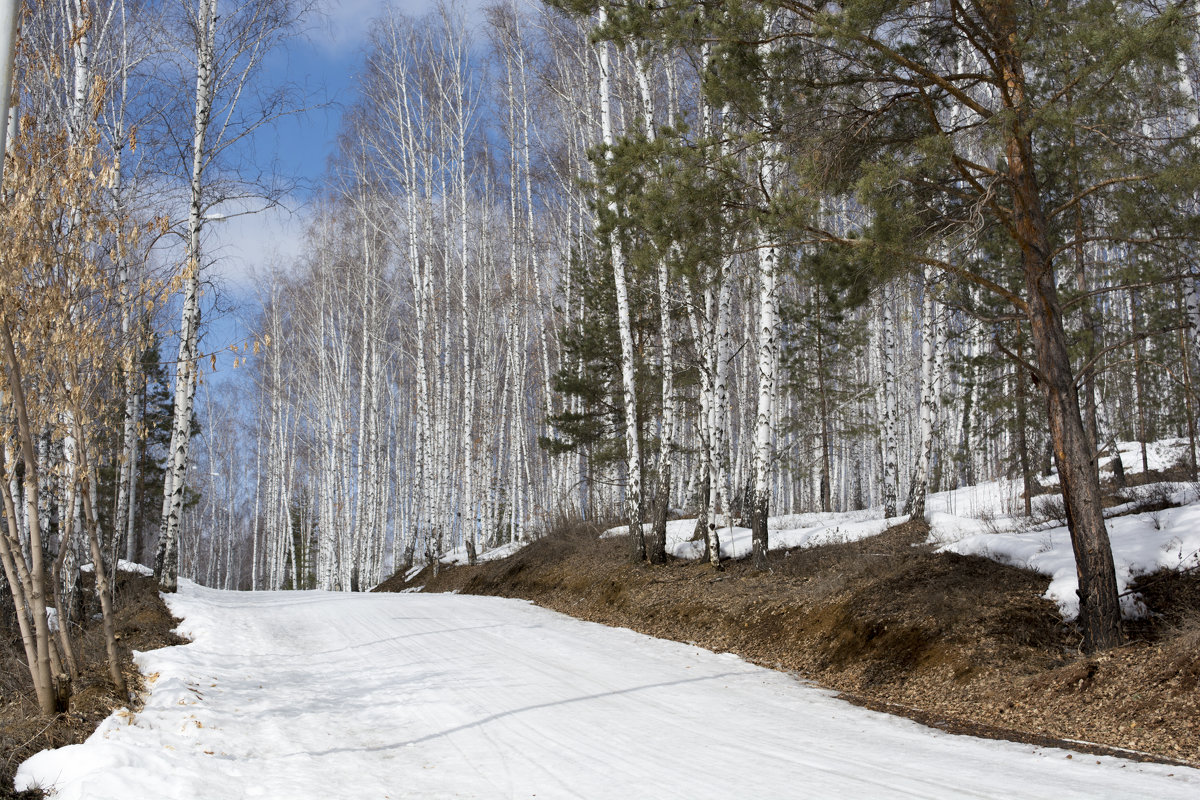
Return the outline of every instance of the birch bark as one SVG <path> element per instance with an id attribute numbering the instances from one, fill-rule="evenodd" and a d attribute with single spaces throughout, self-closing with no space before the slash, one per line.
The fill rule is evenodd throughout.
<path id="1" fill-rule="evenodd" d="M 940 387 L 942 376 L 943 327 L 940 320 L 940 311 L 934 297 L 933 276 L 931 269 L 926 268 L 922 301 L 921 327 L 922 335 L 922 385 L 919 418 L 919 435 L 916 464 L 905 511 L 915 519 L 924 519 L 934 434 L 940 406 Z"/>
<path id="2" fill-rule="evenodd" d="M 757 361 L 758 383 L 757 409 L 755 421 L 755 472 L 754 493 L 751 518 L 752 536 L 752 562 L 755 570 L 767 569 L 768 539 L 768 522 L 771 495 L 770 474 L 773 433 L 772 425 L 776 395 L 775 365 L 777 360 L 776 274 L 779 250 L 770 239 L 770 234 L 760 227 L 758 249 L 759 312 L 757 330 Z M 771 142 L 765 146 L 760 168 L 760 183 L 763 188 L 766 202 L 770 202 L 776 184 L 776 166 L 779 156 L 779 146 Z"/>
<path id="3" fill-rule="evenodd" d="M 641 462 L 636 388 L 634 348 L 624 252 L 619 239 L 614 234 L 609 244 L 616 292 L 618 330 L 621 344 L 621 356 L 627 478 L 625 512 L 633 549 L 632 558 L 639 562 L 646 559 L 646 544 L 641 521 Z M 611 159 L 611 149 L 615 141 L 611 105 L 611 75 L 609 45 L 605 40 L 598 44 L 600 52 L 600 98 L 602 142 L 607 149 L 606 158 Z M 607 8 L 601 3 L 598 13 L 598 23 L 602 28 L 607 22 Z M 617 201 L 610 198 L 607 208 L 611 214 L 617 215 Z"/>
<path id="4" fill-rule="evenodd" d="M 175 385 L 175 402 L 168 462 L 164 479 L 163 519 L 155 565 L 156 575 L 161 591 L 176 592 L 179 568 L 178 541 L 184 494 L 198 365 L 199 305 L 201 258 L 202 201 L 204 188 L 205 144 L 211 118 L 215 83 L 215 41 L 217 22 L 217 0 L 198 0 L 196 26 L 196 82 L 191 153 L 190 195 L 185 262 L 182 277 L 184 295 L 182 308 Z"/>

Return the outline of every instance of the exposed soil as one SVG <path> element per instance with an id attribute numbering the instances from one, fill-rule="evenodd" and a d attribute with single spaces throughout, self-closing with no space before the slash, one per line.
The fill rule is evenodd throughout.
<path id="1" fill-rule="evenodd" d="M 87 623 L 74 639 L 81 675 L 73 684 L 68 711 L 51 718 L 40 716 L 25 662 L 25 652 L 17 634 L 0 638 L 0 799 L 42 797 L 40 793 L 29 792 L 17 794 L 13 789 L 13 777 L 19 764 L 39 750 L 83 742 L 111 712 L 123 706 L 135 708 L 144 688 L 140 676 L 130 657 L 132 650 L 145 651 L 184 642 L 173 631 L 180 621 L 172 618 L 158 593 L 156 582 L 152 578 L 122 572 L 117 581 L 115 610 L 118 647 L 123 659 L 122 668 L 136 702 L 131 703 L 119 697 L 109 679 L 101 622 L 90 618 L 100 612 L 89 585 L 84 596 L 90 599 L 82 614 Z"/>
<path id="2" fill-rule="evenodd" d="M 863 705 L 900 714 L 949 731 L 1046 744 L 1070 743 L 1073 750 L 1200 765 L 1200 575 L 1163 573 L 1145 578 L 1139 586 L 1154 616 L 1128 627 L 1129 644 L 1093 658 L 1080 655 L 1078 632 L 1062 622 L 1054 604 L 1041 598 L 1049 581 L 1042 575 L 981 558 L 935 553 L 923 543 L 928 530 L 923 523 L 908 523 L 863 541 L 772 553 L 769 573 L 754 573 L 747 562 L 728 562 L 720 573 L 706 565 L 676 561 L 660 567 L 629 564 L 627 538 L 599 539 L 595 527 L 575 524 L 537 541 L 509 558 L 472 567 L 442 568 L 435 578 L 428 569 L 406 584 L 399 574 L 379 588 L 386 591 L 416 588 L 523 598 L 572 616 L 739 655 L 755 663 L 796 673 Z"/>

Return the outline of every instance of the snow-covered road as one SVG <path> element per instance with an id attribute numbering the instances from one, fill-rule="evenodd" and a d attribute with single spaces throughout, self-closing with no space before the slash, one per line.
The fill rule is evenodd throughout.
<path id="1" fill-rule="evenodd" d="M 1200 796 L 1200 772 L 950 735 L 849 705 L 785 675 L 693 647 L 575 620 L 518 601 L 455 595 L 378 595 L 318 593 L 223 593 L 185 584 L 169 603 L 193 643 L 139 655 L 142 671 L 158 674 L 143 712 L 111 717 L 87 743 L 37 755 L 21 767 L 17 783 L 57 786 L 58 797 L 170 800 L 385 798 L 872 798 L 895 797 L 1194 798 Z"/>

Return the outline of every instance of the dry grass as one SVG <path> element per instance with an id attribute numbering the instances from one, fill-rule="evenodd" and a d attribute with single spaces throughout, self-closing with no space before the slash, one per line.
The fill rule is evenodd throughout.
<path id="1" fill-rule="evenodd" d="M 1200 764 L 1200 716 L 1195 690 L 1200 678 L 1200 578 L 1195 575 L 1155 575 L 1143 580 L 1143 595 L 1156 617 L 1130 626 L 1129 645 L 1093 658 L 1080 655 L 1078 632 L 1062 623 L 1053 604 L 1043 599 L 1046 577 L 981 558 L 935 553 L 923 546 L 926 526 L 911 522 L 868 540 L 772 554 L 769 573 L 754 573 L 745 562 L 728 562 L 720 573 L 700 564 L 677 561 L 659 568 L 628 564 L 625 539 L 598 539 L 594 528 L 570 525 L 502 561 L 442 570 L 436 578 L 419 574 L 412 583 L 426 589 L 520 597 L 581 618 L 736 653 L 753 662 L 798 673 L 865 705 L 900 713 L 949 730 L 1046 744 L 1067 739 L 1097 743 L 1096 753 L 1126 748 L 1158 759 Z M 393 579 L 386 589 L 406 588 L 402 580 Z"/>

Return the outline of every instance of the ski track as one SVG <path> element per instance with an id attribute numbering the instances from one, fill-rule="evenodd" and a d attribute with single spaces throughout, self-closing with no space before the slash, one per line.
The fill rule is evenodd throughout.
<path id="1" fill-rule="evenodd" d="M 753 666 L 736 657 L 577 620 L 515 600 L 455 595 L 219 592 L 181 581 L 180 592 L 167 600 L 193 643 L 137 655 L 143 673 L 156 675 L 144 709 L 136 715 L 113 715 L 86 743 L 35 755 L 18 772 L 18 786 L 55 786 L 59 798 L 186 800 L 246 798 L 620 798 L 1194 798 L 1200 795 L 1200 771 L 951 735 L 903 719 L 860 709 L 782 673 Z"/>

